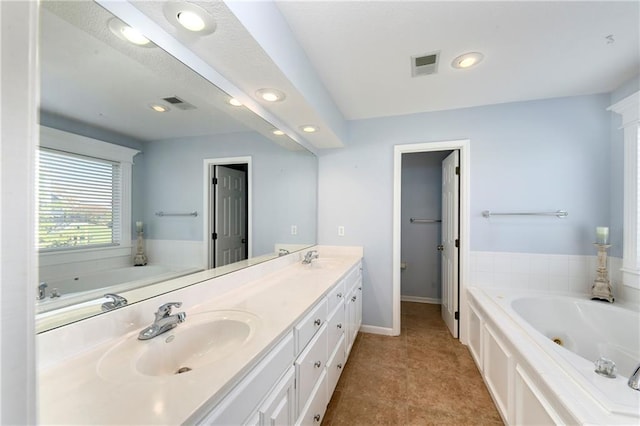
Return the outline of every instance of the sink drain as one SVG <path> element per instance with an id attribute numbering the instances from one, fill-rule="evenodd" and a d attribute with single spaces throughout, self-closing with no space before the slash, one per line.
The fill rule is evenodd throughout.
<path id="1" fill-rule="evenodd" d="M 188 372 L 192 370 L 190 367 L 182 367 L 178 369 L 175 374 L 180 374 Z"/>
<path id="2" fill-rule="evenodd" d="M 557 344 L 561 346 L 564 346 L 564 344 L 561 338 L 557 337 L 553 337 L 555 338 L 552 338 L 552 341 Z"/>

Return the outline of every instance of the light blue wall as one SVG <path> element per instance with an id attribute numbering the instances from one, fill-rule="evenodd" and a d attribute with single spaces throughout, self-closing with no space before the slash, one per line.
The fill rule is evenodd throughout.
<path id="1" fill-rule="evenodd" d="M 440 267 L 441 254 L 436 248 L 441 242 L 441 223 L 411 223 L 409 218 L 441 219 L 442 193 L 442 161 L 450 152 L 440 152 L 410 153 L 402 155 L 401 242 L 401 261 L 406 263 L 406 268 L 401 271 L 401 295 L 436 299 L 440 298 L 441 289 L 440 278 L 441 274 Z"/>
<path id="2" fill-rule="evenodd" d="M 144 211 L 142 217 L 133 219 L 145 221 L 145 235 L 151 239 L 186 240 L 203 241 L 203 159 L 231 157 L 251 156 L 253 173 L 253 254 L 257 255 L 274 252 L 274 243 L 312 244 L 316 241 L 317 173 L 317 158 L 306 151 L 287 151 L 255 132 L 248 132 L 210 137 L 197 137 L 177 140 L 157 141 L 147 143 L 143 154 L 147 165 L 144 187 Z M 159 217 L 154 214 L 158 211 L 175 212 L 195 211 L 199 212 L 199 217 Z M 298 234 L 294 236 L 290 233 L 290 225 L 298 225 Z"/>
<path id="3" fill-rule="evenodd" d="M 610 159 L 610 117 L 606 110 L 611 98 L 606 94 L 487 106 L 449 111 L 355 121 L 350 123 L 350 143 L 345 149 L 322 153 L 319 159 L 319 243 L 363 245 L 365 254 L 364 291 L 364 324 L 391 328 L 392 320 L 392 231 L 393 145 L 462 139 L 471 139 L 471 236 L 471 250 L 490 251 L 577 254 L 592 254 L 595 226 L 609 223 Z M 481 212 L 488 209 L 495 211 L 536 211 L 566 209 L 570 216 L 564 220 L 553 218 L 523 218 L 483 219 Z M 337 237 L 337 225 L 345 226 L 345 237 Z"/>

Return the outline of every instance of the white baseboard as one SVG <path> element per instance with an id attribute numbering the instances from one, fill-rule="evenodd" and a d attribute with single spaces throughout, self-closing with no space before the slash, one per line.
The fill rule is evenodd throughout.
<path id="1" fill-rule="evenodd" d="M 416 296 L 403 296 L 405 295 L 401 296 L 401 301 L 406 302 L 426 303 L 429 304 L 441 304 L 441 299 L 437 299 L 424 297 Z"/>
<path id="2" fill-rule="evenodd" d="M 362 332 L 374 334 L 384 335 L 389 336 L 394 336 L 393 329 L 391 328 L 382 327 L 366 325 L 361 325 L 359 331 Z"/>

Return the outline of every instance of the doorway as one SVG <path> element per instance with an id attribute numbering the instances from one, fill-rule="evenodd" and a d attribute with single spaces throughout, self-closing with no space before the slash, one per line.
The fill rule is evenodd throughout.
<path id="1" fill-rule="evenodd" d="M 440 239 L 441 251 L 430 258 L 439 260 L 431 262 L 431 273 L 427 278 L 426 285 L 434 297 L 425 296 L 424 300 L 413 301 L 440 302 L 444 320 L 453 336 L 459 337 L 463 344 L 466 340 L 466 329 L 464 321 L 466 299 L 464 291 L 468 267 L 469 233 L 469 140 L 461 140 L 419 144 L 401 145 L 394 146 L 394 221 L 393 244 L 393 321 L 392 335 L 399 335 L 401 330 L 401 302 L 403 294 L 402 275 L 411 268 L 411 263 L 404 262 L 406 269 L 402 271 L 403 261 L 403 251 L 402 228 L 422 226 L 424 228 L 413 228 L 415 232 L 425 231 L 426 227 L 443 227 L 439 230 L 432 228 L 431 235 L 435 241 L 434 232 Z M 428 156 L 433 155 L 431 162 L 455 155 L 459 156 L 459 164 L 448 171 L 446 166 L 440 164 L 438 172 L 443 175 L 439 183 L 439 193 L 430 197 L 438 196 L 442 208 L 425 212 L 425 216 L 435 217 L 416 217 L 409 212 L 403 210 L 403 191 L 407 186 L 402 184 L 403 175 L 407 180 L 407 170 L 403 170 L 403 158 L 412 159 L 408 155 L 422 153 Z M 447 178 L 445 173 L 456 173 L 456 166 L 459 173 L 456 179 L 459 183 L 455 199 L 459 204 L 451 206 L 451 188 L 445 190 Z M 448 290 L 446 286 L 438 292 L 441 283 L 448 280 L 452 286 Z M 429 222 L 432 220 L 443 220 L 443 222 Z M 438 243 L 432 250 L 438 251 Z M 449 219 L 443 218 L 442 214 L 448 215 Z M 445 280 L 435 278 L 438 274 Z M 434 273 L 433 268 L 437 268 L 439 273 Z M 458 225 L 457 230 L 450 225 Z M 410 222 L 413 215 L 414 223 Z M 446 316 L 451 317 L 449 322 Z"/>
<path id="2" fill-rule="evenodd" d="M 209 269 L 223 266 L 247 259 L 251 257 L 251 178 L 251 168 L 250 157 L 211 159 L 205 160 L 205 213 L 205 230 L 206 264 Z"/>

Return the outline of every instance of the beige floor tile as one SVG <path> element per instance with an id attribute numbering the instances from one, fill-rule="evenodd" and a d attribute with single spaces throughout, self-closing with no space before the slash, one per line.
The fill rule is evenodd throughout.
<path id="1" fill-rule="evenodd" d="M 341 399 L 331 423 L 327 423 L 332 426 L 354 426 L 387 425 L 404 425 L 407 421 L 407 404 L 394 401 L 375 399 L 353 395 L 344 394 Z"/>
<path id="2" fill-rule="evenodd" d="M 436 305 L 402 302 L 402 334 L 396 337 L 359 333 L 324 419 L 323 425 L 498 425 L 503 424 L 470 353 L 467 348 L 452 337 L 440 316 L 440 307 Z"/>

